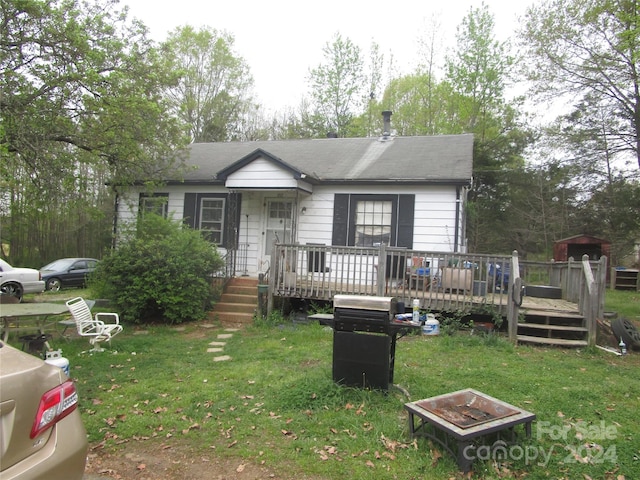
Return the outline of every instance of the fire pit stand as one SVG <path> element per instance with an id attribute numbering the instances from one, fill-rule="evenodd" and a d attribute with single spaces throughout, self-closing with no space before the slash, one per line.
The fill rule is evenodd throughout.
<path id="1" fill-rule="evenodd" d="M 531 437 L 531 425 L 536 415 L 472 389 L 467 389 L 405 404 L 409 417 L 409 429 L 411 437 L 422 435 L 437 442 L 456 458 L 460 470 L 466 473 L 470 471 L 473 460 L 468 448 L 477 438 L 507 430 L 515 438 L 514 426 L 524 424 L 526 437 Z"/>

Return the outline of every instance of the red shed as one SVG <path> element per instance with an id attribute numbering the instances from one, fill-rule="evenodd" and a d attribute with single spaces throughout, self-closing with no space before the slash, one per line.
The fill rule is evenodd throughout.
<path id="1" fill-rule="evenodd" d="M 603 255 L 610 259 L 610 252 L 611 242 L 595 237 L 581 234 L 564 239 L 556 241 L 553 247 L 553 257 L 555 261 L 566 261 L 571 257 L 577 261 L 581 260 L 583 255 L 588 255 L 590 260 L 599 260 Z"/>

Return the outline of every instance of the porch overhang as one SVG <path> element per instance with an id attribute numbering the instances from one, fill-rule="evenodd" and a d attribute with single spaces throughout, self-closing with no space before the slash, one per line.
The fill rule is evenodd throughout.
<path id="1" fill-rule="evenodd" d="M 235 178 L 232 175 L 225 180 L 225 187 L 231 190 L 244 191 L 298 191 L 310 194 L 313 194 L 313 187 L 310 183 L 306 182 L 301 179 L 291 178 L 284 178 L 274 182 L 274 179 L 264 179 L 256 178 L 252 179 L 242 178 Z"/>

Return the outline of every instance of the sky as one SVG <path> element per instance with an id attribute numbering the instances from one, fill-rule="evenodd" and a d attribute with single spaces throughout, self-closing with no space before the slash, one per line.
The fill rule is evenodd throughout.
<path id="1" fill-rule="evenodd" d="M 254 78 L 254 93 L 257 101 L 269 111 L 284 111 L 287 107 L 296 108 L 307 93 L 309 70 L 323 62 L 322 48 L 339 33 L 361 48 L 363 55 L 367 57 L 371 43 L 376 41 L 386 61 L 393 55 L 396 72 L 402 74 L 414 71 L 420 62 L 420 41 L 432 27 L 434 17 L 440 25 L 438 30 L 443 52 L 454 44 L 456 28 L 472 8 L 482 6 L 482 0 L 446 0 L 442 1 L 414 0 L 323 0 L 315 3 L 298 0 L 179 0 L 120 0 L 121 4 L 129 7 L 130 16 L 141 20 L 150 30 L 150 37 L 157 41 L 163 41 L 171 30 L 187 24 L 197 28 L 206 26 L 231 33 L 235 39 L 235 53 L 246 61 Z M 512 0 L 483 0 L 494 17 L 496 38 L 503 41 L 513 34 L 517 25 L 517 18 L 523 15 L 530 1 Z"/>

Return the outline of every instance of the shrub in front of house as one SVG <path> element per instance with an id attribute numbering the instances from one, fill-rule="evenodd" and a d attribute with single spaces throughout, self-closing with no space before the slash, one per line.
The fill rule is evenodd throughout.
<path id="1" fill-rule="evenodd" d="M 172 324 L 204 319 L 212 301 L 212 273 L 220 269 L 224 263 L 215 247 L 203 238 L 200 233 L 181 224 L 155 215 L 146 214 L 136 225 L 128 240 L 124 242 L 99 264 L 91 279 L 91 291 L 100 298 L 107 298 L 124 321 L 131 323 L 145 323 L 158 322 Z"/>

